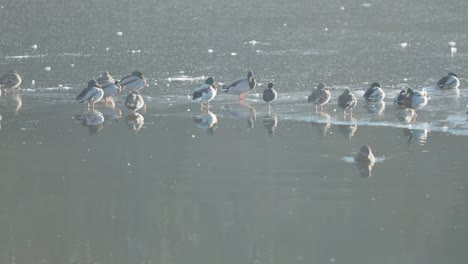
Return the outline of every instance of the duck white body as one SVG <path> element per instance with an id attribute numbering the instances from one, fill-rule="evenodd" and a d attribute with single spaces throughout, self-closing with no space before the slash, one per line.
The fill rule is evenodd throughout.
<path id="1" fill-rule="evenodd" d="M 446 76 L 442 77 L 437 83 L 437 86 L 441 89 L 454 89 L 459 87 L 460 85 L 460 81 L 458 77 L 455 73 L 451 72 Z"/>
<path id="2" fill-rule="evenodd" d="M 98 102 L 103 98 L 104 94 L 104 92 L 101 87 L 95 80 L 92 80 L 88 82 L 88 87 L 83 90 L 76 98 L 76 100 L 80 103 L 88 102 L 88 108 L 91 106 L 92 109 L 94 109 L 94 104 Z"/>
<path id="3" fill-rule="evenodd" d="M 367 101 L 376 102 L 383 101 L 383 100 L 385 97 L 385 93 L 381 87 L 379 83 L 375 82 L 368 88 L 363 96 Z"/>
<path id="4" fill-rule="evenodd" d="M 236 80 L 227 85 L 223 86 L 222 90 L 227 93 L 233 95 L 239 95 L 239 100 L 245 100 L 244 95 L 252 90 L 256 87 L 256 81 L 253 77 L 253 73 L 252 71 L 248 71 L 247 78 L 244 78 Z"/>
<path id="5" fill-rule="evenodd" d="M 217 88 L 212 77 L 209 77 L 205 82 L 205 83 L 196 88 L 193 93 L 192 100 L 195 102 L 200 102 L 201 104 L 201 108 L 203 108 L 206 103 L 206 107 L 209 107 L 209 102 L 213 99 L 214 99 L 217 94 Z"/>
<path id="6" fill-rule="evenodd" d="M 130 75 L 123 78 L 119 82 L 122 88 L 123 89 L 131 91 L 140 90 L 145 87 L 147 82 L 142 73 L 138 71 L 135 71 Z"/>
<path id="7" fill-rule="evenodd" d="M 10 70 L 9 72 L 5 74 L 0 77 L 0 87 L 5 89 L 5 90 L 9 89 L 12 90 L 16 88 L 21 84 L 22 80 L 18 72 L 14 70 Z"/>

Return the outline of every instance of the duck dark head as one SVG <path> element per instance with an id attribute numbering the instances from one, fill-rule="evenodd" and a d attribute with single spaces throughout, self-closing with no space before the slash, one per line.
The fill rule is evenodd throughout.
<path id="1" fill-rule="evenodd" d="M 370 88 L 379 87 L 381 87 L 381 85 L 377 82 L 375 82 L 371 84 Z"/>
<path id="2" fill-rule="evenodd" d="M 97 82 L 96 80 L 91 80 L 88 82 L 88 86 L 89 88 L 94 87 L 96 87 L 101 88 L 101 87 Z"/>
<path id="3" fill-rule="evenodd" d="M 253 72 L 249 70 L 247 76 L 248 79 L 253 77 Z"/>
<path id="4" fill-rule="evenodd" d="M 371 148 L 368 146 L 363 146 L 360 148 L 360 152 L 367 154 L 368 154 L 372 153 Z"/>
<path id="5" fill-rule="evenodd" d="M 449 71 L 448 76 L 451 76 L 458 77 L 455 73 L 451 72 L 450 73 Z"/>
<path id="6" fill-rule="evenodd" d="M 267 87 L 270 89 L 271 89 L 275 86 L 274 85 L 273 83 L 269 83 Z"/>
<path id="7" fill-rule="evenodd" d="M 351 91 L 347 88 L 346 88 L 343 93 L 346 94 L 351 94 Z"/>
<path id="8" fill-rule="evenodd" d="M 318 84 L 317 88 L 318 90 L 322 90 L 327 89 L 327 87 L 325 83 L 322 82 Z"/>
<path id="9" fill-rule="evenodd" d="M 134 71 L 132 74 L 132 75 L 140 77 L 144 76 L 143 75 L 140 71 Z"/>
<path id="10" fill-rule="evenodd" d="M 206 79 L 205 84 L 212 85 L 213 85 L 214 81 L 213 77 L 210 77 Z"/>
<path id="11" fill-rule="evenodd" d="M 414 93 L 413 89 L 411 88 L 407 88 L 406 92 L 408 97 L 413 95 Z"/>

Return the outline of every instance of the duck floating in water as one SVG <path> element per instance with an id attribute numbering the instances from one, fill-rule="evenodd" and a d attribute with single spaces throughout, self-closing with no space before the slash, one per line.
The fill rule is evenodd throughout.
<path id="1" fill-rule="evenodd" d="M 19 74 L 16 70 L 10 70 L 9 72 L 5 74 L 0 77 L 0 88 L 4 88 L 5 92 L 10 91 L 14 92 L 14 89 L 18 87 L 21 84 L 22 80 Z"/>
<path id="2" fill-rule="evenodd" d="M 128 94 L 124 103 L 125 107 L 130 110 L 133 110 L 134 113 L 140 109 L 145 105 L 144 100 L 140 93 L 137 91 L 133 91 L 129 94 Z"/>
<path id="3" fill-rule="evenodd" d="M 375 158 L 370 147 L 368 146 L 363 146 L 359 149 L 361 150 L 356 154 L 354 158 L 355 162 L 369 162 L 373 163 L 375 162 Z"/>
<path id="4" fill-rule="evenodd" d="M 263 100 L 268 103 L 269 108 L 270 107 L 270 103 L 275 100 L 277 99 L 277 92 L 274 88 L 274 84 L 273 83 L 269 83 L 267 87 L 268 88 L 263 91 Z"/>
<path id="5" fill-rule="evenodd" d="M 223 91 L 233 95 L 239 95 L 239 100 L 244 100 L 244 94 L 245 94 L 253 90 L 256 86 L 256 81 L 254 77 L 253 78 L 253 73 L 252 71 L 248 71 L 247 78 L 237 79 L 239 80 L 234 81 L 229 84 L 222 87 Z"/>
<path id="6" fill-rule="evenodd" d="M 442 77 L 437 83 L 437 86 L 441 89 L 454 89 L 459 87 L 460 83 L 458 76 L 455 73 L 451 72 L 446 76 Z"/>
<path id="7" fill-rule="evenodd" d="M 375 163 L 375 158 L 370 147 L 368 146 L 362 146 L 359 152 L 355 155 L 354 159 L 356 166 L 358 169 L 362 177 L 371 177 L 372 175 L 372 169 Z"/>
<path id="8" fill-rule="evenodd" d="M 428 96 L 426 91 L 413 91 L 413 89 L 409 88 L 408 88 L 406 92 L 405 96 L 403 100 L 403 104 L 406 108 L 411 109 L 413 110 L 415 118 L 417 115 L 415 111 L 415 110 L 420 109 L 427 105 L 428 101 Z"/>
<path id="9" fill-rule="evenodd" d="M 119 82 L 122 88 L 123 89 L 131 91 L 138 90 L 140 90 L 145 87 L 147 82 L 145 78 L 141 72 L 139 71 L 134 71 L 132 74 L 123 78 Z"/>
<path id="10" fill-rule="evenodd" d="M 363 96 L 367 102 L 368 101 L 377 102 L 382 101 L 385 97 L 385 93 L 378 82 L 375 82 L 371 84 L 371 85 L 364 94 Z"/>
<path id="11" fill-rule="evenodd" d="M 343 93 L 338 97 L 338 106 L 342 109 L 344 114 L 347 115 L 346 110 L 349 109 L 349 114 L 352 115 L 352 109 L 356 106 L 357 102 L 357 100 L 355 96 L 351 92 L 349 89 L 345 89 Z"/>
<path id="12" fill-rule="evenodd" d="M 104 103 L 107 104 L 107 102 L 108 98 L 112 98 L 113 96 L 117 95 L 121 92 L 122 88 L 119 82 L 120 81 L 115 81 L 113 77 L 106 71 L 98 78 L 97 79 L 98 84 L 101 85 L 102 88 L 104 92 Z"/>
<path id="13" fill-rule="evenodd" d="M 318 108 L 319 110 L 317 111 L 322 111 L 322 106 L 326 104 L 330 99 L 331 98 L 331 94 L 328 88 L 325 83 L 321 82 L 311 94 L 308 98 L 308 102 L 310 103 L 314 103 L 316 107 L 316 112 Z"/>
<path id="14" fill-rule="evenodd" d="M 213 77 L 210 77 L 206 79 L 205 83 L 201 85 L 197 88 L 195 89 L 193 94 L 192 99 L 195 102 L 200 102 L 202 110 L 205 106 L 208 110 L 209 108 L 209 103 L 217 94 L 217 87 L 214 81 Z"/>
<path id="15" fill-rule="evenodd" d="M 76 97 L 76 100 L 80 103 L 87 102 L 88 104 L 88 108 L 90 108 L 90 105 L 93 110 L 94 110 L 94 104 L 98 102 L 102 99 L 104 95 L 104 91 L 103 91 L 101 86 L 94 80 L 90 80 L 87 87 Z"/>

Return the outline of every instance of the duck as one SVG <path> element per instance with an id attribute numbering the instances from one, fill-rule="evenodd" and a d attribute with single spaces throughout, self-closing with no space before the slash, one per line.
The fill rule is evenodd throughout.
<path id="1" fill-rule="evenodd" d="M 233 95 L 239 95 L 239 100 L 241 101 L 245 99 L 244 94 L 245 94 L 253 90 L 256 86 L 256 81 L 254 77 L 253 76 L 253 72 L 249 70 L 247 76 L 247 78 L 242 78 L 234 81 L 229 84 L 222 87 L 222 90 L 227 93 Z"/>
<path id="2" fill-rule="evenodd" d="M 342 94 L 338 97 L 338 106 L 342 109 L 344 114 L 346 115 L 347 114 L 346 111 L 348 108 L 350 111 L 350 115 L 352 115 L 352 109 L 356 106 L 357 102 L 357 100 L 355 96 L 351 92 L 349 89 L 345 89 Z"/>
<path id="3" fill-rule="evenodd" d="M 393 102 L 395 106 L 400 108 L 404 108 L 403 101 L 405 97 L 406 93 L 406 89 L 405 91 L 404 89 L 400 91 L 395 97 Z"/>
<path id="4" fill-rule="evenodd" d="M 205 106 L 208 110 L 209 108 L 209 103 L 217 94 L 217 87 L 214 81 L 213 77 L 210 77 L 205 80 L 205 83 L 196 88 L 193 93 L 192 100 L 195 102 L 200 102 L 202 110 Z"/>
<path id="5" fill-rule="evenodd" d="M 354 160 L 356 162 L 374 163 L 375 162 L 375 158 L 370 147 L 366 145 L 361 147 L 359 152 L 355 155 Z"/>
<path id="6" fill-rule="evenodd" d="M 268 83 L 267 87 L 268 88 L 263 91 L 263 100 L 268 103 L 269 108 L 270 107 L 270 103 L 275 100 L 277 99 L 277 92 L 274 88 L 274 84 L 272 83 Z"/>
<path id="7" fill-rule="evenodd" d="M 139 92 L 137 91 L 133 91 L 129 94 L 128 94 L 125 100 L 124 104 L 128 110 L 133 110 L 134 113 L 140 109 L 145 105 L 143 98 Z"/>
<path id="8" fill-rule="evenodd" d="M 123 78 L 119 82 L 122 88 L 123 89 L 132 91 L 136 90 L 140 90 L 146 86 L 147 82 L 145 78 L 141 72 L 139 71 L 134 71 L 132 74 Z"/>
<path id="9" fill-rule="evenodd" d="M 6 93 L 8 89 L 9 90 L 14 91 L 15 88 L 19 87 L 22 81 L 22 79 L 18 72 L 15 70 L 10 70 L 9 72 L 5 74 L 0 77 L 0 87 L 4 87 Z"/>
<path id="10" fill-rule="evenodd" d="M 121 92 L 122 88 L 119 81 L 115 81 L 113 77 L 106 71 L 99 77 L 97 79 L 98 84 L 101 85 L 102 88 L 104 92 L 104 103 L 107 104 L 107 102 L 108 98 L 112 98 L 113 96 L 117 95 Z"/>
<path id="11" fill-rule="evenodd" d="M 325 83 L 321 82 L 311 94 L 308 98 L 308 102 L 311 103 L 313 102 L 316 106 L 316 112 L 318 107 L 320 112 L 321 110 L 322 112 L 322 106 L 326 104 L 330 99 L 331 98 L 331 94 L 327 87 Z"/>
<path id="12" fill-rule="evenodd" d="M 406 92 L 405 96 L 403 100 L 403 105 L 407 108 L 413 110 L 415 116 L 417 116 L 415 110 L 420 109 L 426 106 L 428 102 L 428 95 L 426 91 L 413 91 L 413 89 L 412 88 L 408 88 Z"/>
<path id="13" fill-rule="evenodd" d="M 90 105 L 93 110 L 94 110 L 94 104 L 98 102 L 102 99 L 104 95 L 104 91 L 103 91 L 101 86 L 98 84 L 96 80 L 90 80 L 87 87 L 76 97 L 76 100 L 80 103 L 87 102 L 88 104 L 88 108 L 90 108 Z"/>
<path id="14" fill-rule="evenodd" d="M 376 102 L 381 101 L 385 98 L 385 93 L 382 89 L 380 84 L 377 82 L 375 82 L 371 84 L 371 85 L 364 94 L 363 97 L 366 99 L 364 100 Z"/>
<path id="15" fill-rule="evenodd" d="M 447 76 L 442 77 L 437 83 L 437 86 L 441 89 L 454 89 L 459 87 L 460 83 L 460 81 L 458 77 L 455 73 L 451 72 L 449 72 Z"/>

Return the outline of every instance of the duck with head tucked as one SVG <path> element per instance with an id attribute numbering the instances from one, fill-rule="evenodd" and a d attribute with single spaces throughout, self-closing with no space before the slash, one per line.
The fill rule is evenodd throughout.
<path id="1" fill-rule="evenodd" d="M 376 102 L 383 101 L 383 100 L 385 97 L 385 93 L 378 82 L 375 82 L 370 85 L 370 86 L 366 91 L 363 96 L 364 97 L 366 101 Z"/>
<path id="2" fill-rule="evenodd" d="M 91 107 L 94 111 L 94 105 L 102 99 L 104 95 L 104 91 L 103 91 L 101 86 L 94 80 L 90 80 L 87 87 L 76 97 L 76 100 L 80 103 L 87 102 L 89 108 Z"/>
<path id="3" fill-rule="evenodd" d="M 316 107 L 316 112 L 318 111 L 322 111 L 322 106 L 326 104 L 330 99 L 331 98 L 331 94 L 328 88 L 325 83 L 322 82 L 318 84 L 318 85 L 308 98 L 308 102 L 310 103 L 314 103 Z"/>
<path id="4" fill-rule="evenodd" d="M 16 70 L 10 70 L 9 72 L 5 74 L 0 77 L 0 88 L 4 88 L 5 92 L 11 91 L 14 92 L 14 89 L 18 87 L 21 84 L 22 80 L 19 74 Z"/>
<path id="5" fill-rule="evenodd" d="M 342 94 L 338 97 L 338 105 L 343 111 L 344 115 L 347 115 L 346 110 L 349 109 L 349 114 L 352 115 L 352 109 L 356 106 L 357 102 L 357 100 L 355 96 L 351 92 L 349 89 L 345 89 Z"/>
<path id="6" fill-rule="evenodd" d="M 405 91 L 404 89 L 400 91 L 399 94 L 396 95 L 394 99 L 393 103 L 396 107 L 403 108 L 404 108 L 403 101 L 405 97 L 406 93 L 406 89 Z"/>
<path id="7" fill-rule="evenodd" d="M 270 103 L 275 100 L 277 99 L 277 92 L 274 88 L 274 84 L 273 83 L 269 83 L 267 87 L 268 88 L 263 91 L 263 100 L 268 103 L 268 107 L 270 108 Z"/>
<path id="8" fill-rule="evenodd" d="M 124 103 L 125 107 L 130 110 L 133 110 L 133 114 L 134 113 L 140 109 L 145 106 L 144 100 L 139 91 L 133 91 L 129 94 L 128 94 Z"/>
<path id="9" fill-rule="evenodd" d="M 249 70 L 247 76 L 247 78 L 242 78 L 234 81 L 229 84 L 222 87 L 223 91 L 233 95 L 239 95 L 239 100 L 241 101 L 245 99 L 244 94 L 245 94 L 253 90 L 256 86 L 256 81 L 254 77 L 253 76 L 253 72 Z"/>
<path id="10" fill-rule="evenodd" d="M 193 93 L 192 100 L 195 102 L 200 102 L 201 106 L 201 109 L 205 108 L 209 109 L 209 103 L 217 94 L 217 87 L 214 81 L 213 77 L 210 77 L 206 79 L 205 83 L 196 88 Z"/>
<path id="11" fill-rule="evenodd" d="M 123 78 L 119 82 L 122 88 L 122 89 L 132 91 L 136 90 L 140 90 L 146 86 L 147 82 L 145 78 L 141 72 L 139 71 L 134 71 L 132 74 Z"/>
<path id="12" fill-rule="evenodd" d="M 359 152 L 355 155 L 354 160 L 356 165 L 359 170 L 360 174 L 364 177 L 368 177 L 372 176 L 372 169 L 375 163 L 375 158 L 370 147 L 368 146 L 362 146 Z"/>
<path id="13" fill-rule="evenodd" d="M 455 73 L 451 72 L 446 76 L 442 77 L 437 83 L 437 86 L 441 89 L 454 89 L 459 87 L 460 83 L 460 81 L 458 77 Z"/>
<path id="14" fill-rule="evenodd" d="M 119 82 L 120 81 L 115 81 L 111 75 L 106 71 L 99 77 L 97 79 L 98 84 L 101 85 L 102 88 L 104 92 L 104 103 L 107 104 L 107 102 L 108 98 L 112 98 L 113 96 L 117 95 L 121 92 L 122 88 Z"/>

